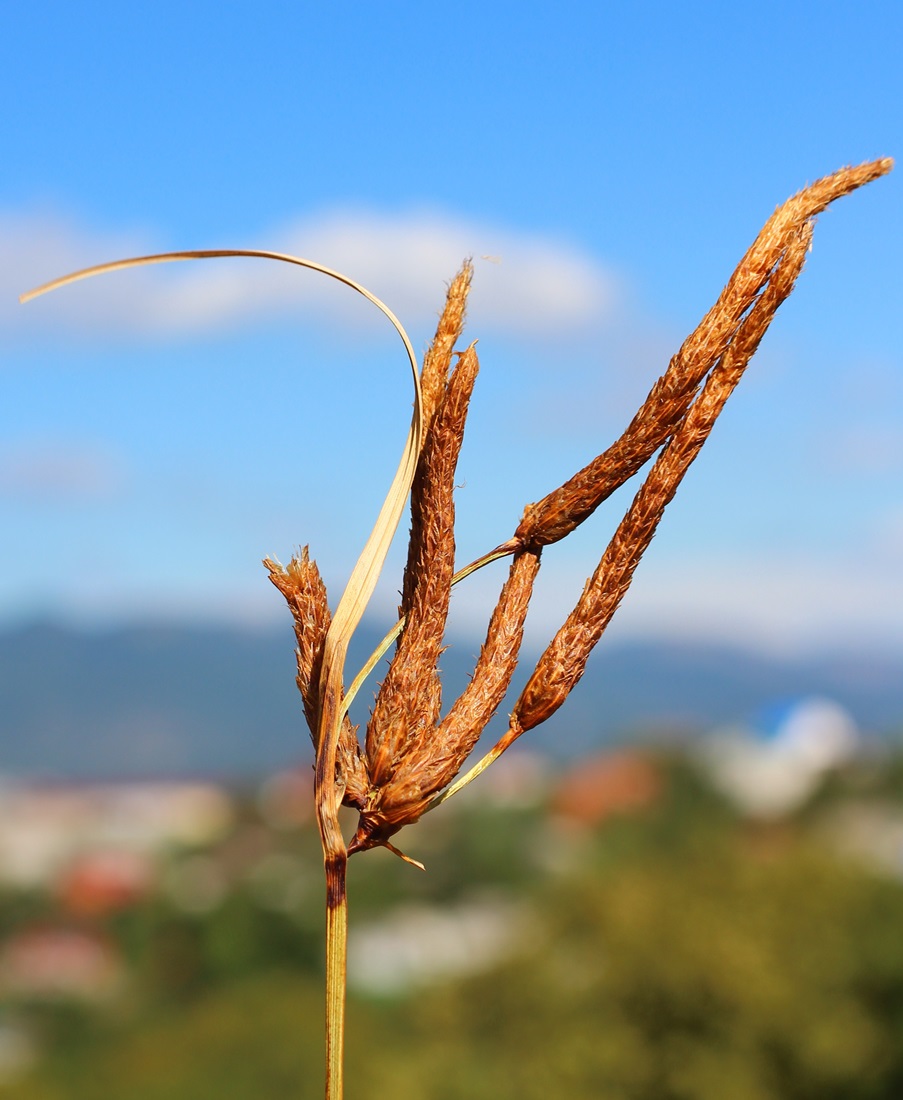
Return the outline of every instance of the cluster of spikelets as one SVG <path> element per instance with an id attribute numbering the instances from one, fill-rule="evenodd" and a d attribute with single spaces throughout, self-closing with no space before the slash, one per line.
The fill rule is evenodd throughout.
<path id="1" fill-rule="evenodd" d="M 396 851 L 389 838 L 469 783 L 523 733 L 545 721 L 560 707 L 583 674 L 589 656 L 620 603 L 663 514 L 780 306 L 792 291 L 810 245 L 814 218 L 837 198 L 890 171 L 894 162 L 887 157 L 827 176 L 788 200 L 770 217 L 710 311 L 678 351 L 621 437 L 567 482 L 528 508 L 512 538 L 455 573 L 453 481 L 479 361 L 473 345 L 458 353 L 472 271 L 467 263 L 451 285 L 435 338 L 419 374 L 410 341 L 392 311 L 353 279 L 309 259 L 259 250 L 209 250 L 167 253 L 116 261 L 74 272 L 22 295 L 22 302 L 93 275 L 164 262 L 241 256 L 274 260 L 319 271 L 362 294 L 383 312 L 402 338 L 414 380 L 414 413 L 406 447 L 375 526 L 332 616 L 320 573 L 306 551 L 285 566 L 266 558 L 271 579 L 289 603 L 297 639 L 297 680 L 316 752 L 315 795 L 327 883 L 326 1034 L 326 1095 L 331 1100 L 342 1098 L 347 908 L 345 874 L 348 854 L 381 845 Z M 507 731 L 490 752 L 461 778 L 455 778 L 508 691 L 518 660 L 526 615 L 543 548 L 565 537 L 659 452 L 571 614 L 544 651 L 512 710 Z M 513 559 L 470 683 L 442 718 L 438 664 L 453 585 L 487 562 L 509 556 Z M 374 587 L 410 490 L 411 534 L 398 623 L 346 691 L 343 672 L 348 643 Z M 364 679 L 394 640 L 397 645 L 371 714 L 363 747 L 346 710 Z M 346 846 L 337 817 L 341 803 L 359 810 L 359 828 Z"/>
<path id="2" fill-rule="evenodd" d="M 890 170 L 893 161 L 885 159 L 836 172 L 805 189 L 775 210 L 699 327 L 685 341 L 621 437 L 563 485 L 528 507 L 512 538 L 455 576 L 454 477 L 479 361 L 474 346 L 454 352 L 461 337 L 472 271 L 467 263 L 452 282 L 434 341 L 425 356 L 421 376 L 423 430 L 411 494 L 411 530 L 395 652 L 375 699 L 363 748 L 347 715 L 343 716 L 335 753 L 335 799 L 360 811 L 360 821 L 347 853 L 390 844 L 390 837 L 479 773 L 522 734 L 552 716 L 584 673 L 588 657 L 621 601 L 664 512 L 780 306 L 793 289 L 811 242 L 814 219 L 829 203 Z M 658 451 L 658 455 L 571 613 L 546 649 L 511 711 L 508 730 L 491 752 L 461 780 L 449 787 L 505 696 L 518 661 L 525 619 L 543 548 L 567 536 L 623 483 L 636 474 Z M 453 582 L 477 566 L 510 555 L 510 568 L 469 685 L 442 718 L 439 661 Z M 330 613 L 320 573 L 306 550 L 285 567 L 267 558 L 271 579 L 289 603 L 297 638 L 297 680 L 315 746 L 321 736 L 323 696 L 321 677 Z"/>

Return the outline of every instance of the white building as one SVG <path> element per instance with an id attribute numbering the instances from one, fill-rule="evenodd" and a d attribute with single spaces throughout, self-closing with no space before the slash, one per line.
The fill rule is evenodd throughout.
<path id="1" fill-rule="evenodd" d="M 776 818 L 794 810 L 811 795 L 827 772 L 849 761 L 859 746 L 859 733 L 852 717 L 837 703 L 823 697 L 804 697 L 774 704 L 762 710 L 749 721 L 715 729 L 700 745 L 700 756 L 714 783 L 748 815 L 763 818 Z"/>

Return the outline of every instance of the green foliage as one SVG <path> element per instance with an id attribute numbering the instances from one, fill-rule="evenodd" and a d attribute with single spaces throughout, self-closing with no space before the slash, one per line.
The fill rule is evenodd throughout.
<path id="1" fill-rule="evenodd" d="M 656 857 L 615 872 L 606 880 L 584 875 L 558 888 L 543 905 L 544 931 L 534 951 L 498 972 L 421 1002 L 409 1048 L 422 1051 L 436 1035 L 453 1033 L 471 1054 L 468 1072 L 451 1051 L 433 1048 L 433 1057 L 448 1061 L 437 1076 L 458 1075 L 457 1096 L 547 1097 L 554 1081 L 567 1097 L 621 1097 L 636 1100 L 716 1100 L 728 1095 L 739 1100 L 892 1097 L 900 1076 L 903 996 L 903 952 L 882 929 L 902 927 L 903 895 L 897 886 L 877 882 L 804 848 L 754 855 L 739 849 L 675 863 Z"/>
<path id="2" fill-rule="evenodd" d="M 164 1014 L 112 1042 L 95 1041 L 52 1061 L 36 1076 L 4 1092 L 0 1087 L 0 1096 L 16 1100 L 107 1100 L 126 1095 L 136 1100 L 200 1100 L 217 1097 L 227 1100 L 286 1096 L 296 1092 L 307 1074 L 317 1081 L 322 1045 L 321 982 L 269 975 L 196 1000 L 181 1010 Z"/>

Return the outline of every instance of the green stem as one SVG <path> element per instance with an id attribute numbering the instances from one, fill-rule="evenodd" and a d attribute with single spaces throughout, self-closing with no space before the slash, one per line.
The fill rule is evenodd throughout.
<path id="1" fill-rule="evenodd" d="M 346 858 L 328 862 L 326 869 L 327 895 L 326 958 L 326 1100 L 343 1100 L 343 1069 L 347 947 L 347 925 Z"/>

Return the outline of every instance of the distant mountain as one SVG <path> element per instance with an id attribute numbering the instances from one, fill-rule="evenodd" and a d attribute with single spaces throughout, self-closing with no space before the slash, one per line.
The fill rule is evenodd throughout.
<path id="1" fill-rule="evenodd" d="M 0 632 L 0 775 L 88 778 L 189 774 L 229 777 L 254 776 L 310 758 L 309 741 L 294 683 L 293 638 L 289 628 L 258 631 L 218 626 L 134 626 L 102 631 L 79 631 L 44 622 Z M 735 719 L 775 699 L 804 694 L 824 694 L 844 705 L 864 729 L 878 733 L 903 732 L 903 658 L 834 657 L 830 659 L 784 661 L 721 646 L 656 642 L 609 645 L 602 643 L 566 707 L 543 727 L 528 735 L 531 744 L 547 752 L 568 756 L 601 743 L 640 735 L 696 730 Z M 442 656 L 448 699 L 466 683 L 476 646 L 456 644 Z M 380 633 L 364 628 L 351 662 L 356 667 L 376 644 Z"/>

